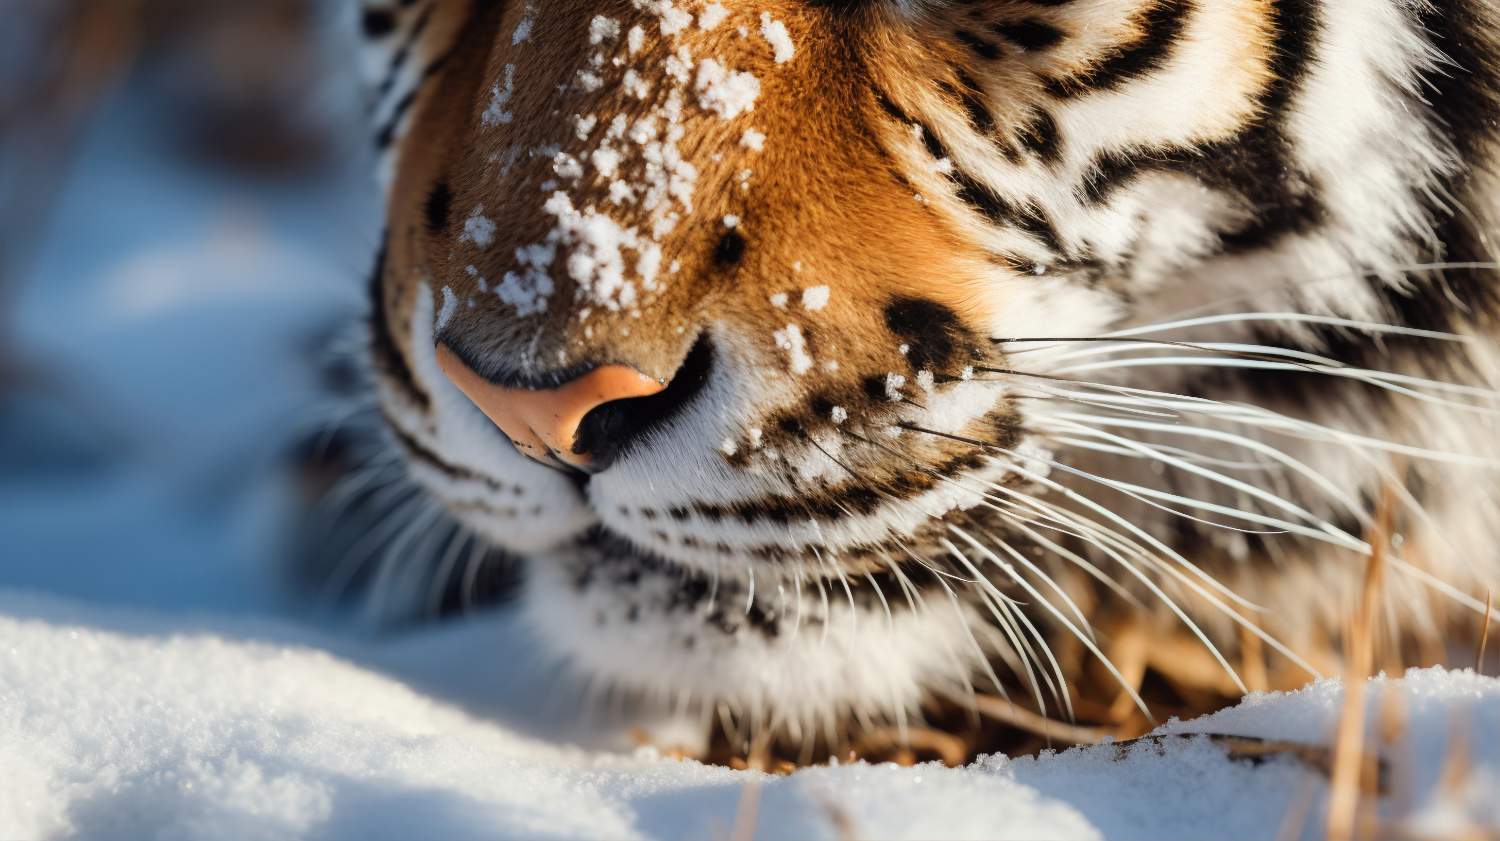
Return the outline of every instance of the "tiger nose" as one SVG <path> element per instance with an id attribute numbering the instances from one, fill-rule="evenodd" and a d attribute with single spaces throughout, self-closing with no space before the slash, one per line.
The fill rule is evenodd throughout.
<path id="1" fill-rule="evenodd" d="M 481 377 L 444 345 L 437 346 L 437 359 L 442 372 L 510 438 L 520 452 L 537 461 L 555 465 L 557 460 L 582 469 L 596 467 L 594 455 L 582 450 L 577 435 L 584 418 L 596 408 L 618 401 L 651 396 L 661 392 L 666 386 L 628 366 L 616 364 L 601 366 L 555 388 L 545 389 L 512 388 L 495 384 Z"/>

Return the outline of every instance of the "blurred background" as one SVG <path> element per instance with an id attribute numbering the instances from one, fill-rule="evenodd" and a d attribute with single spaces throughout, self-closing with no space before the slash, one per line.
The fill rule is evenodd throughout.
<path id="1" fill-rule="evenodd" d="M 365 408 L 351 361 L 360 348 L 367 286 L 384 215 L 356 63 L 353 0 L 0 0 L 6 23 L 0 27 L 0 608 L 10 615 L 65 616 L 89 626 L 275 641 L 324 649 L 523 732 L 604 746 L 629 744 L 627 730 L 597 719 L 584 724 L 581 692 L 507 611 L 477 609 L 502 603 L 514 572 L 504 559 L 472 551 L 462 575 L 454 573 L 417 621 L 369 622 L 367 563 L 388 547 L 365 538 L 381 515 L 364 490 L 333 506 L 312 503 L 350 465 L 349 419 Z"/>
<path id="2" fill-rule="evenodd" d="M 298 448 L 342 411 L 330 394 L 328 350 L 358 325 L 380 225 L 380 206 L 346 16 L 353 4 L 326 0 L 5 0 L 0 37 L 0 588 L 149 610 L 280 613 L 293 609 L 284 581 L 289 527 L 299 514 Z"/>

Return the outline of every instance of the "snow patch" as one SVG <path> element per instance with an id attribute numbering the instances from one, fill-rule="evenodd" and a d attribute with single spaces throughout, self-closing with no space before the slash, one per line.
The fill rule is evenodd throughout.
<path id="1" fill-rule="evenodd" d="M 444 286 L 442 290 L 443 303 L 437 315 L 434 330 L 434 334 L 440 334 L 451 321 L 457 310 L 458 298 L 450 287 Z"/>
<path id="2" fill-rule="evenodd" d="M 809 311 L 820 311 L 826 307 L 830 299 L 830 289 L 826 284 L 804 289 L 802 296 L 802 306 Z"/>
<path id="3" fill-rule="evenodd" d="M 504 69 L 504 83 L 492 86 L 491 93 L 491 98 L 485 110 L 481 115 L 481 124 L 487 128 L 493 128 L 500 125 L 506 125 L 513 122 L 515 115 L 506 109 L 514 94 L 515 82 L 515 65 L 507 64 Z"/>
<path id="4" fill-rule="evenodd" d="M 497 227 L 495 223 L 484 215 L 484 206 L 479 204 L 465 221 L 463 231 L 459 239 L 460 243 L 471 243 L 481 250 L 489 249 L 494 243 Z"/>
<path id="5" fill-rule="evenodd" d="M 752 110 L 760 92 L 760 82 L 753 74 L 743 71 L 730 70 L 715 59 L 709 58 L 701 61 L 698 66 L 695 84 L 701 107 L 725 119 L 731 119 Z"/>
<path id="6" fill-rule="evenodd" d="M 762 12 L 760 19 L 760 31 L 763 38 L 771 45 L 776 63 L 781 64 L 791 61 L 795 56 L 796 51 L 795 46 L 784 23 L 773 19 L 769 12 Z"/>
<path id="7" fill-rule="evenodd" d="M 701 30 L 710 31 L 716 28 L 729 16 L 730 12 L 722 4 L 715 2 L 710 4 L 700 13 L 698 24 Z"/>
<path id="8" fill-rule="evenodd" d="M 807 350 L 805 337 L 799 326 L 789 324 L 784 329 L 773 332 L 773 337 L 778 348 L 787 353 L 789 370 L 795 375 L 801 376 L 813 368 L 813 361 Z"/>

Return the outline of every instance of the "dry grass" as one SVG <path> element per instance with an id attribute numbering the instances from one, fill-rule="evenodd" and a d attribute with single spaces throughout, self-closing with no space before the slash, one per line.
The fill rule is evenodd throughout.
<path id="1" fill-rule="evenodd" d="M 1489 589 L 1486 596 L 1486 605 L 1478 641 L 1475 662 L 1475 670 L 1477 674 L 1484 674 L 1484 665 L 1487 643 L 1491 630 L 1491 620 L 1494 609 L 1494 596 L 1493 589 Z"/>
<path id="2" fill-rule="evenodd" d="M 1366 778 L 1374 765 L 1365 756 L 1365 738 L 1367 681 L 1375 661 L 1376 626 L 1384 596 L 1386 559 L 1392 533 L 1395 504 L 1394 490 L 1388 483 L 1383 490 L 1373 526 L 1366 538 L 1371 547 L 1359 601 L 1346 636 L 1346 665 L 1344 673 L 1344 702 L 1333 743 L 1334 757 L 1331 775 L 1325 836 L 1331 841 L 1352 841 L 1357 837 L 1369 837 L 1373 818 L 1369 802 L 1361 796 L 1368 789 Z"/>

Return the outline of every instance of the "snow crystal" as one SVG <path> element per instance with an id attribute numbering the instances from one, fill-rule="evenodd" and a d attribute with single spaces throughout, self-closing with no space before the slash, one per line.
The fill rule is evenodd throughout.
<path id="1" fill-rule="evenodd" d="M 576 158 L 569 154 L 560 152 L 553 160 L 553 171 L 560 177 L 575 181 L 582 178 L 584 173 L 582 165 Z"/>
<path id="2" fill-rule="evenodd" d="M 437 316 L 434 331 L 436 333 L 441 333 L 446 327 L 456 312 L 458 304 L 457 296 L 450 287 L 444 286 L 442 290 L 443 303 Z"/>
<path id="3" fill-rule="evenodd" d="M 534 24 L 533 19 L 534 9 L 532 4 L 528 3 L 525 8 L 522 19 L 517 25 L 512 35 L 512 46 L 518 45 L 528 40 L 533 31 Z"/>
<path id="4" fill-rule="evenodd" d="M 514 114 L 506 109 L 514 94 L 515 78 L 515 68 L 513 64 L 507 64 L 504 70 L 504 79 L 503 86 L 499 84 L 492 86 L 490 102 L 481 116 L 481 124 L 487 128 L 493 128 L 499 125 L 510 124 L 514 118 Z"/>
<path id="5" fill-rule="evenodd" d="M 804 308 L 810 311 L 820 311 L 826 307 L 830 299 L 830 288 L 826 285 L 820 285 L 803 290 L 802 303 Z"/>
<path id="6" fill-rule="evenodd" d="M 591 20 L 589 32 L 589 44 L 598 45 L 606 41 L 612 41 L 620 36 L 621 26 L 617 20 L 601 15 L 597 15 Z"/>
<path id="7" fill-rule="evenodd" d="M 518 316 L 523 317 L 543 312 L 547 309 L 547 301 L 555 290 L 549 270 L 556 258 L 556 247 L 550 244 L 539 244 L 517 249 L 515 254 L 519 270 L 507 273 L 495 287 L 495 294 L 504 302 L 514 307 Z"/>
<path id="8" fill-rule="evenodd" d="M 474 281 L 478 289 L 482 292 L 488 292 L 489 288 L 485 278 L 481 275 L 477 266 L 470 265 L 465 268 L 465 274 Z"/>
<path id="9" fill-rule="evenodd" d="M 465 221 L 463 231 L 459 241 L 473 244 L 481 250 L 490 248 L 494 242 L 497 227 L 493 221 L 484 216 L 484 205 L 476 207 Z"/>
<path id="10" fill-rule="evenodd" d="M 813 367 L 813 360 L 807 352 L 805 338 L 800 328 L 796 325 L 787 325 L 784 329 L 773 332 L 773 337 L 778 348 L 787 352 L 789 368 L 794 375 L 801 375 L 806 373 Z"/>
<path id="11" fill-rule="evenodd" d="M 593 92 L 598 90 L 603 87 L 604 83 L 603 78 L 593 71 L 585 70 L 579 70 L 577 76 L 578 84 L 584 91 Z"/>
<path id="12" fill-rule="evenodd" d="M 661 34 L 668 37 L 678 34 L 690 26 L 693 21 L 692 15 L 679 7 L 671 0 L 634 0 L 634 5 L 639 9 L 647 9 L 655 12 L 659 18 Z"/>
<path id="13" fill-rule="evenodd" d="M 731 119 L 741 114 L 752 110 L 760 91 L 759 79 L 747 72 L 729 70 L 716 60 L 711 58 L 702 60 L 698 66 L 695 84 L 698 92 L 700 106 L 726 119 Z"/>
<path id="14" fill-rule="evenodd" d="M 710 4 L 699 14 L 699 27 L 706 31 L 715 29 L 719 25 L 730 15 L 729 10 L 719 3 L 715 2 Z"/>
<path id="15" fill-rule="evenodd" d="M 738 227 L 741 221 L 739 216 L 732 214 L 728 214 L 723 217 L 722 221 L 726 228 L 734 229 Z"/>
<path id="16" fill-rule="evenodd" d="M 634 55 L 640 51 L 644 45 L 645 33 L 644 29 L 638 25 L 631 27 L 627 34 L 627 44 L 630 55 Z"/>
<path id="17" fill-rule="evenodd" d="M 600 175 L 605 178 L 613 178 L 618 170 L 623 157 L 619 151 L 609 147 L 602 147 L 595 150 L 590 156 L 590 160 Z"/>
<path id="18" fill-rule="evenodd" d="M 649 95 L 651 88 L 650 84 L 635 70 L 631 69 L 626 72 L 623 81 L 622 86 L 625 91 L 638 99 L 644 99 Z"/>
<path id="19" fill-rule="evenodd" d="M 931 393 L 935 388 L 935 376 L 932 371 L 924 369 L 918 372 L 916 379 L 917 386 L 925 392 Z"/>
<path id="20" fill-rule="evenodd" d="M 832 422 L 837 425 L 841 425 L 847 421 L 848 417 L 848 410 L 841 406 L 834 406 L 830 414 Z"/>
<path id="21" fill-rule="evenodd" d="M 886 374 L 885 383 L 885 395 L 887 399 L 893 402 L 900 402 L 904 397 L 902 390 L 905 386 L 907 382 L 907 378 L 903 375 L 894 372 L 890 372 Z"/>
<path id="22" fill-rule="evenodd" d="M 720 448 L 724 455 L 732 457 L 736 455 L 738 451 L 738 446 L 734 440 L 726 438 L 723 441 Z"/>
<path id="23" fill-rule="evenodd" d="M 774 293 L 767 298 L 773 306 L 779 309 L 785 309 L 789 302 L 789 295 L 786 293 Z"/>
<path id="24" fill-rule="evenodd" d="M 766 139 L 765 134 L 753 128 L 745 130 L 741 138 L 740 145 L 744 148 L 758 152 L 763 151 Z"/>
<path id="25" fill-rule="evenodd" d="M 761 24 L 760 31 L 763 38 L 772 46 L 776 63 L 781 64 L 790 61 L 795 55 L 795 46 L 784 23 L 773 19 L 769 12 L 762 12 L 761 17 Z"/>

